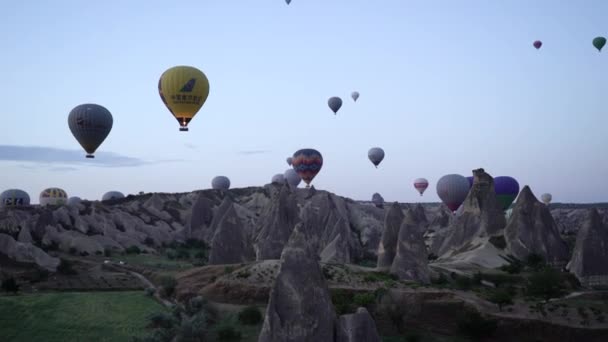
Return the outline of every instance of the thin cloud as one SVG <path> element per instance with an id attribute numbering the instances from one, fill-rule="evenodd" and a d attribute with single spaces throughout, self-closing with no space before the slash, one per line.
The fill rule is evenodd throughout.
<path id="1" fill-rule="evenodd" d="M 238 154 L 245 155 L 263 154 L 271 152 L 270 150 L 245 150 L 243 151 L 239 151 Z"/>
<path id="2" fill-rule="evenodd" d="M 195 145 L 190 143 L 184 143 L 184 146 L 190 149 L 197 150 L 198 150 L 198 146 Z"/>
<path id="3" fill-rule="evenodd" d="M 62 172 L 77 171 L 78 169 L 79 168 L 71 167 L 53 167 L 49 169 L 49 171 L 56 172 Z"/>
<path id="4" fill-rule="evenodd" d="M 150 164 L 179 161 L 180 160 L 169 160 L 147 161 L 138 158 L 125 156 L 111 152 L 96 152 L 94 159 L 85 158 L 83 150 L 72 150 L 39 146 L 0 145 L 0 161 L 8 161 L 27 162 L 39 164 L 64 164 L 84 166 L 113 167 L 135 167 Z"/>

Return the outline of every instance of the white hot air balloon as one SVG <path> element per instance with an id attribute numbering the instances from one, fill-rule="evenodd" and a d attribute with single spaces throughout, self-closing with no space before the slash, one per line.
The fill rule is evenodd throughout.
<path id="1" fill-rule="evenodd" d="M 297 188 L 300 183 L 302 179 L 294 169 L 289 169 L 284 172 L 284 177 L 285 179 L 291 187 L 296 188 Z"/>
<path id="2" fill-rule="evenodd" d="M 552 195 L 549 193 L 545 193 L 541 195 L 541 199 L 542 201 L 545 205 L 549 205 L 551 203 L 552 199 Z"/>
<path id="3" fill-rule="evenodd" d="M 414 187 L 420 194 L 421 197 L 427 188 L 428 188 L 429 184 L 428 180 L 424 178 L 418 178 L 414 180 Z"/>
<path id="4" fill-rule="evenodd" d="M 283 174 L 276 174 L 272 177 L 271 182 L 272 183 L 277 183 L 281 184 L 285 182 L 285 178 Z"/>
<path id="5" fill-rule="evenodd" d="M 72 196 L 71 198 L 70 196 L 67 202 L 67 205 L 70 206 L 75 206 L 81 203 L 82 201 L 83 200 L 79 197 L 77 196 Z"/>

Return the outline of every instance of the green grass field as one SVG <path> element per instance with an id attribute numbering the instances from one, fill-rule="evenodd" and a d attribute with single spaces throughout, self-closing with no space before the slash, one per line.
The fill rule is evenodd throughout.
<path id="1" fill-rule="evenodd" d="M 165 309 L 153 299 L 145 296 L 143 292 L 91 292 L 83 293 L 73 292 L 66 293 L 22 294 L 18 296 L 0 296 L 0 341 L 26 342 L 42 341 L 46 342 L 93 341 L 130 341 L 132 336 L 140 336 L 146 333 L 145 327 L 148 315 Z"/>

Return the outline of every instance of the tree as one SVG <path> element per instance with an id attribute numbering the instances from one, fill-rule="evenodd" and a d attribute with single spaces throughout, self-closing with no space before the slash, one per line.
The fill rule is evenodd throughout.
<path id="1" fill-rule="evenodd" d="M 2 289 L 7 292 L 11 292 L 16 295 L 19 290 L 19 286 L 13 277 L 5 279 L 2 283 Z"/>
<path id="2" fill-rule="evenodd" d="M 528 283 L 526 289 L 527 294 L 536 297 L 542 298 L 546 301 L 552 298 L 559 297 L 564 293 L 562 281 L 559 272 L 550 267 L 546 267 L 532 274 L 528 280 Z"/>
<path id="3" fill-rule="evenodd" d="M 513 294 L 509 291 L 508 290 L 503 288 L 499 288 L 492 292 L 488 298 L 489 301 L 498 305 L 500 311 L 502 311 L 502 308 L 507 305 L 513 305 Z"/>

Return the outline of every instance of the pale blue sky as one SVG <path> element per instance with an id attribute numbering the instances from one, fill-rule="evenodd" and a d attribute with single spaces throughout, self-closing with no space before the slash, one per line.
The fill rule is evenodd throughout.
<path id="1" fill-rule="evenodd" d="M 37 204 L 40 191 L 52 185 L 84 198 L 99 199 L 108 189 L 131 193 L 139 191 L 181 192 L 208 188 L 214 175 L 227 175 L 235 187 L 262 185 L 288 168 L 284 159 L 300 148 L 312 147 L 324 154 L 324 167 L 312 183 L 317 187 L 356 199 L 368 199 L 377 191 L 388 201 L 438 201 L 434 184 L 443 174 L 458 173 L 468 176 L 473 168 L 484 167 L 492 176 L 511 175 L 538 194 L 552 192 L 555 201 L 585 202 L 608 201 L 608 119 L 606 113 L 608 48 L 601 54 L 590 43 L 596 35 L 608 36 L 608 0 L 506 0 L 502 1 L 464 0 L 293 0 L 289 7 L 283 0 L 85 1 L 7 1 L 0 12 L 0 95 L 3 103 L 0 114 L 0 190 L 14 187 L 26 190 Z M 211 85 L 210 97 L 190 125 L 189 133 L 178 132 L 178 124 L 158 97 L 157 84 L 161 72 L 175 65 L 193 65 L 206 73 Z M 99 103 L 112 111 L 115 126 L 92 164 L 75 163 L 67 150 L 51 154 L 68 156 L 58 161 L 16 146 L 33 146 L 76 151 L 79 162 L 85 154 L 69 131 L 66 116 L 75 105 L 88 102 Z M 368 148 L 382 146 L 387 156 L 377 170 L 366 157 Z M 431 184 L 422 199 L 411 185 L 415 177 L 427 177 Z M 335 117 L 327 106 L 329 96 L 341 96 L 345 104 Z M 355 104 L 349 97 L 354 89 L 362 94 Z M 545 44 L 538 51 L 531 46 L 537 38 Z"/>

